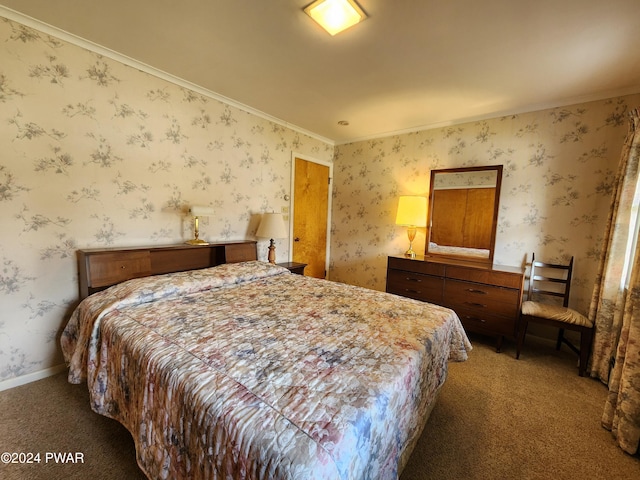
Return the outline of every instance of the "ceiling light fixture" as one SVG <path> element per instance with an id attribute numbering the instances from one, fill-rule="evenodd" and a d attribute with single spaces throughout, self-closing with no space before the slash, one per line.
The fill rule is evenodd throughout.
<path id="1" fill-rule="evenodd" d="M 354 0 L 317 0 L 305 8 L 304 12 L 308 15 L 326 30 L 332 36 L 366 19 L 366 15 Z"/>

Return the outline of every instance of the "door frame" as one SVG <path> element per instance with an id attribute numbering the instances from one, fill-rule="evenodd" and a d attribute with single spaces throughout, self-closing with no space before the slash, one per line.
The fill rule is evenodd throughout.
<path id="1" fill-rule="evenodd" d="M 325 250 L 326 253 L 325 262 L 326 279 L 329 279 L 330 273 L 329 267 L 330 255 L 331 233 L 332 196 L 333 178 L 333 163 L 328 161 L 321 160 L 310 156 L 292 151 L 291 156 L 291 176 L 289 217 L 291 221 L 289 223 L 289 260 L 292 261 L 293 251 L 294 212 L 295 207 L 294 203 L 295 193 L 295 159 L 298 158 L 305 161 L 322 165 L 329 168 L 329 183 L 327 205 L 326 245 Z"/>

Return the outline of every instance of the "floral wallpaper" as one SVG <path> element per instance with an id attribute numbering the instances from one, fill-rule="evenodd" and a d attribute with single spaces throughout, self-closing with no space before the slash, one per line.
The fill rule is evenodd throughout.
<path id="1" fill-rule="evenodd" d="M 475 188 L 488 187 L 492 188 L 496 186 L 497 176 L 497 172 L 493 170 L 489 172 L 483 171 L 453 172 L 441 173 L 434 178 L 434 190 L 449 189 L 467 188 L 471 187 Z"/>
<path id="2" fill-rule="evenodd" d="M 216 215 L 200 222 L 200 237 L 211 241 L 253 238 L 262 211 L 278 211 L 289 204 L 284 195 L 290 195 L 292 151 L 322 161 L 332 161 L 334 146 L 219 101 L 7 19 L 0 17 L 0 212 L 0 382 L 63 364 L 57 338 L 78 298 L 76 250 L 81 248 L 182 243 L 192 237 L 192 218 L 185 213 L 191 204 L 213 206 Z M 277 261 L 288 261 L 288 240 L 277 241 Z M 258 242 L 259 259 L 266 260 L 268 242 Z"/>
<path id="3" fill-rule="evenodd" d="M 521 267 L 534 251 L 538 258 L 566 262 L 573 254 L 575 263 L 571 306 L 587 314 L 604 233 L 614 178 L 628 126 L 628 111 L 640 105 L 640 94 L 451 126 L 336 146 L 334 164 L 334 193 L 332 219 L 331 279 L 380 290 L 385 290 L 387 255 L 401 255 L 408 247 L 407 231 L 394 223 L 399 195 L 428 195 L 431 169 L 503 164 L 503 175 L 494 263 Z M 413 250 L 424 252 L 425 228 L 418 230 Z"/>

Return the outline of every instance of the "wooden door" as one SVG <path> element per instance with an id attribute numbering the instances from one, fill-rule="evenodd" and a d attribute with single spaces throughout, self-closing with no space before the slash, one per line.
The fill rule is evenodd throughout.
<path id="1" fill-rule="evenodd" d="M 464 231 L 465 213 L 467 201 L 467 189 L 445 189 L 443 190 L 434 190 L 433 195 L 434 199 L 432 203 L 432 224 L 430 241 L 442 246 L 464 246 L 464 241 L 463 237 Z"/>
<path id="2" fill-rule="evenodd" d="M 494 212 L 493 208 L 495 203 L 495 188 L 474 188 L 468 190 L 467 208 L 466 213 L 465 238 L 464 245 L 471 248 L 487 249 L 491 249 L 491 237 L 492 231 L 488 226 L 492 225 L 492 221 Z"/>
<path id="3" fill-rule="evenodd" d="M 306 263 L 305 275 L 320 278 L 326 278 L 327 232 L 329 197 L 330 167 L 295 157 L 293 217 L 293 237 L 292 258 L 294 262 Z"/>
<path id="4" fill-rule="evenodd" d="M 433 194 L 431 241 L 443 246 L 454 246 L 485 249 L 491 248 L 491 227 L 494 212 L 495 188 L 471 188 L 467 189 L 457 189 L 435 190 Z"/>

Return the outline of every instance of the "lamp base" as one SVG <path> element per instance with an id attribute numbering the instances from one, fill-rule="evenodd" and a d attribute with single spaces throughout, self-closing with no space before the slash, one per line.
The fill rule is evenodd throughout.
<path id="1" fill-rule="evenodd" d="M 410 249 L 405 252 L 404 256 L 410 258 L 416 258 L 416 252 L 410 248 Z"/>
<path id="2" fill-rule="evenodd" d="M 416 252 L 413 250 L 412 245 L 414 238 L 415 240 L 416 232 L 416 227 L 410 226 L 407 229 L 408 238 L 410 243 L 409 248 L 405 253 L 405 257 L 412 258 L 416 258 Z"/>
<path id="3" fill-rule="evenodd" d="M 201 239 L 193 239 L 185 242 L 186 244 L 193 245 L 209 245 L 209 243 Z"/>
<path id="4" fill-rule="evenodd" d="M 268 248 L 268 262 L 272 264 L 275 264 L 276 255 L 275 254 L 275 243 L 273 239 L 270 239 L 270 244 Z"/>

